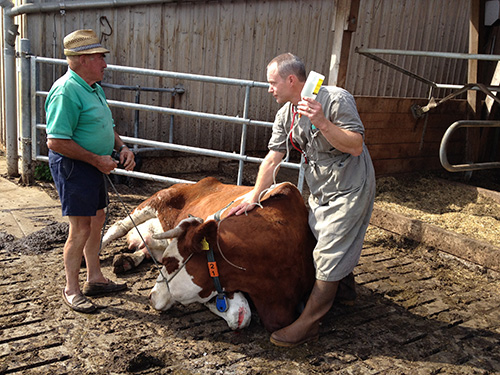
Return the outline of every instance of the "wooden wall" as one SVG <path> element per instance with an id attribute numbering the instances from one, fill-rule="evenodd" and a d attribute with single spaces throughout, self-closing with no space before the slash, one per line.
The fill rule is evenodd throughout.
<path id="1" fill-rule="evenodd" d="M 310 70 L 328 72 L 330 63 L 334 32 L 332 28 L 338 1 L 324 0 L 270 0 L 198 1 L 173 1 L 145 6 L 128 6 L 115 8 L 93 9 L 28 15 L 24 37 L 31 38 L 32 54 L 63 59 L 63 39 L 66 34 L 81 28 L 93 28 L 111 52 L 106 59 L 110 64 L 266 82 L 266 67 L 268 62 L 278 54 L 290 51 L 302 57 Z M 164 88 L 182 84 L 186 91 L 174 99 L 175 108 L 232 116 L 243 116 L 245 89 L 240 87 L 120 73 L 105 73 L 104 82 L 121 85 Z M 228 151 L 239 151 L 241 127 L 176 116 L 173 135 L 174 143 Z M 139 137 L 168 142 L 170 116 L 140 112 Z M 253 89 L 249 106 L 250 119 L 272 121 L 278 106 L 265 89 Z M 134 110 L 113 109 L 115 121 L 120 132 L 127 135 L 133 135 Z M 260 151 L 266 147 L 265 139 L 271 134 L 266 128 L 250 126 L 247 149 Z M 170 95 L 142 92 L 140 103 L 171 107 Z M 42 89 L 47 90 L 55 79 L 64 72 L 50 68 L 43 70 Z M 134 92 L 106 89 L 107 99 L 134 101 Z"/>
<path id="2" fill-rule="evenodd" d="M 356 47 L 388 49 L 468 53 L 469 0 L 438 1 L 434 0 L 360 0 L 359 17 L 356 30 L 352 37 L 347 76 L 346 89 L 354 95 L 391 97 L 414 97 L 427 98 L 429 94 L 429 86 L 396 70 L 355 52 Z M 467 60 L 433 57 L 403 56 L 380 54 L 379 57 L 411 72 L 434 82 L 444 84 L 467 84 Z M 449 94 L 450 90 L 434 89 L 433 97 L 444 97 Z"/>
<path id="3" fill-rule="evenodd" d="M 365 142 L 372 157 L 377 175 L 442 169 L 439 158 L 439 148 L 442 137 L 449 126 L 456 121 L 466 119 L 466 110 L 467 104 L 465 100 L 451 100 L 428 112 L 427 126 L 425 123 L 425 118 L 415 119 L 411 112 L 411 107 L 414 103 L 424 107 L 428 101 L 420 99 L 398 98 L 363 97 L 357 96 L 356 101 L 361 118 L 365 127 Z M 462 162 L 465 144 L 465 133 L 460 130 L 452 138 L 449 146 L 448 161 L 453 164 Z"/>
<path id="4" fill-rule="evenodd" d="M 265 81 L 265 66 L 270 59 L 281 52 L 291 51 L 303 57 L 308 69 L 325 73 L 329 71 L 335 31 L 335 17 L 341 0 L 213 0 L 170 1 L 154 5 L 31 14 L 19 18 L 21 37 L 31 39 L 31 53 L 40 56 L 63 58 L 62 40 L 67 33 L 80 28 L 93 28 L 111 51 L 107 61 L 111 64 Z M 393 97 L 428 97 L 427 89 L 383 66 L 353 52 L 355 47 L 407 49 L 422 49 L 461 52 L 467 44 L 468 0 L 434 2 L 430 0 L 360 0 L 357 28 L 353 35 L 346 88 L 355 95 L 367 130 L 366 139 L 379 173 L 401 172 L 424 168 L 440 168 L 438 157 L 439 142 L 446 128 L 456 120 L 465 118 L 463 104 L 456 102 L 460 114 L 452 113 L 450 103 L 431 112 L 422 150 L 418 150 L 425 120 L 414 121 L 409 109 L 413 103 L 427 104 L 423 99 L 399 99 Z M 244 89 L 240 88 L 119 73 L 107 71 L 104 79 L 108 83 L 147 87 L 172 87 L 180 83 L 186 87 L 186 93 L 175 98 L 174 107 L 217 114 L 242 115 Z M 230 151 L 239 150 L 241 126 L 176 117 L 174 128 L 174 143 Z M 392 61 L 439 83 L 459 83 L 463 74 L 460 64 L 451 66 L 441 58 L 425 64 L 421 60 L 398 58 Z M 170 116 L 140 112 L 139 136 L 148 139 L 168 141 Z M 265 89 L 253 89 L 250 105 L 250 118 L 272 122 L 278 106 Z M 265 152 L 271 131 L 260 127 L 250 127 L 247 148 L 250 152 Z M 118 131 L 126 135 L 133 135 L 134 110 L 113 109 Z M 171 106 L 170 94 L 141 93 L 141 104 Z M 60 68 L 47 67 L 42 70 L 41 90 L 48 90 L 55 79 L 65 72 Z M 107 98 L 134 102 L 134 92 L 106 89 Z M 4 126 L 1 120 L 0 143 L 4 142 Z M 51 0 L 34 0 L 35 3 L 55 2 Z"/>

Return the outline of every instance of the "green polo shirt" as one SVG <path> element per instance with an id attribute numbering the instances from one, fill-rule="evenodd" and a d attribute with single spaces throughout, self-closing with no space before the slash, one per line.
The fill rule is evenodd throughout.
<path id="1" fill-rule="evenodd" d="M 111 155 L 114 145 L 114 124 L 111 112 L 107 103 L 102 87 L 96 83 L 90 86 L 76 73 L 69 68 L 67 73 L 54 83 L 47 97 L 45 105 L 47 120 L 47 138 L 71 139 L 87 150 L 99 155 Z"/>

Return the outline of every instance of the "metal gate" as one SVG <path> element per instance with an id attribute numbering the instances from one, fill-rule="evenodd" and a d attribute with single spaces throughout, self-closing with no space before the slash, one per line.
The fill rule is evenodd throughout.
<path id="1" fill-rule="evenodd" d="M 268 83 L 253 81 L 174 72 L 113 65 L 108 65 L 107 70 L 119 72 L 159 77 L 171 78 L 245 87 L 245 96 L 243 106 L 243 117 L 229 116 L 164 107 L 119 101 L 108 100 L 108 106 L 141 111 L 148 111 L 168 114 L 172 116 L 182 116 L 210 120 L 214 120 L 224 123 L 242 126 L 239 154 L 177 144 L 143 139 L 135 137 L 121 136 L 122 140 L 128 144 L 150 147 L 157 149 L 168 150 L 239 161 L 237 184 L 242 185 L 244 162 L 261 163 L 263 159 L 246 155 L 245 147 L 246 143 L 248 126 L 272 127 L 272 123 L 248 118 L 248 112 L 251 89 L 268 89 Z M 67 65 L 66 60 L 33 56 L 26 56 L 21 65 L 21 87 L 30 87 L 30 90 L 25 90 L 21 93 L 22 101 L 23 144 L 31 144 L 31 155 L 23 155 L 23 160 L 48 161 L 48 157 L 40 154 L 40 135 L 46 128 L 46 124 L 40 122 L 42 117 L 39 111 L 41 98 L 45 98 L 49 92 L 38 90 L 40 81 L 38 64 L 44 64 Z M 155 181 L 170 183 L 196 183 L 192 181 L 134 171 L 126 171 L 122 169 L 115 169 L 112 173 L 120 175 Z M 293 163 L 286 160 L 280 166 L 300 171 L 297 183 L 298 190 L 302 191 L 304 178 L 302 163 Z M 31 134 L 26 134 L 25 129 L 31 129 Z M 29 122 L 30 126 L 23 126 Z M 28 91 L 34 94 L 30 95 Z"/>

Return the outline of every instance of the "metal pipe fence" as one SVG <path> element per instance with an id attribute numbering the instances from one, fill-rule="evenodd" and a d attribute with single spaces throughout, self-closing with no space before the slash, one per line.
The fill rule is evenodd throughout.
<path id="1" fill-rule="evenodd" d="M 121 136 L 123 141 L 130 144 L 152 147 L 164 150 L 169 150 L 239 161 L 237 184 L 242 185 L 244 163 L 248 162 L 255 163 L 260 163 L 264 160 L 260 158 L 247 156 L 245 146 L 248 126 L 273 127 L 271 122 L 254 120 L 249 118 L 248 110 L 250 101 L 251 88 L 268 88 L 268 83 L 248 80 L 234 79 L 200 75 L 112 65 L 108 65 L 107 70 L 118 72 L 130 73 L 143 75 L 211 83 L 240 86 L 246 88 L 245 93 L 243 117 L 230 116 L 194 111 L 119 101 L 108 100 L 108 106 L 133 110 L 154 112 L 168 114 L 174 116 L 181 116 L 209 120 L 214 120 L 225 123 L 242 125 L 240 149 L 238 154 L 234 153 L 175 144 L 171 142 L 162 142 L 131 137 Z M 46 124 L 41 123 L 42 116 L 38 112 L 40 107 L 39 100 L 47 96 L 48 92 L 39 90 L 39 77 L 37 64 L 46 64 L 67 65 L 65 60 L 41 57 L 31 55 L 30 73 L 31 81 L 31 108 L 35 109 L 31 111 L 32 147 L 32 160 L 48 161 L 48 157 L 40 154 L 40 132 L 46 129 Z M 117 169 L 111 173 L 137 178 L 168 183 L 195 183 L 191 181 L 133 171 L 128 171 Z M 302 163 L 295 163 L 284 161 L 281 166 L 287 168 L 299 170 L 297 186 L 301 192 L 303 188 L 304 178 Z"/>
<path id="2" fill-rule="evenodd" d="M 439 155 L 442 166 L 447 170 L 451 172 L 455 172 L 479 170 L 500 168 L 500 162 L 482 162 L 472 163 L 474 162 L 453 165 L 448 161 L 447 152 L 448 144 L 454 132 L 460 128 L 500 128 L 500 121 L 474 120 L 460 120 L 462 121 L 457 121 L 450 126 L 445 133 L 440 144 Z"/>

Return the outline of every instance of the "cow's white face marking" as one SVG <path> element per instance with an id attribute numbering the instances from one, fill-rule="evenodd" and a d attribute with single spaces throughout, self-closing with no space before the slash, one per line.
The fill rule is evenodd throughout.
<path id="1" fill-rule="evenodd" d="M 216 294 L 215 292 L 206 298 L 202 298 L 198 295 L 203 289 L 195 284 L 191 275 L 187 273 L 185 266 L 176 274 L 174 278 L 170 280 L 167 286 L 162 274 L 169 278 L 173 273 L 168 273 L 164 265 L 162 272 L 158 277 L 155 285 L 150 293 L 150 298 L 152 306 L 157 310 L 166 311 L 176 302 L 186 305 L 195 302 L 205 303 L 209 300 Z M 176 238 L 173 238 L 164 253 L 162 257 L 172 257 L 178 260 L 180 268 L 183 263 L 183 259 L 178 250 Z"/>
<path id="2" fill-rule="evenodd" d="M 248 302 L 243 293 L 239 292 L 235 292 L 232 299 L 228 299 L 228 309 L 226 312 L 222 312 L 218 311 L 216 305 L 215 301 L 211 301 L 205 304 L 209 308 L 211 312 L 223 318 L 227 323 L 230 328 L 234 330 L 246 328 L 250 324 L 251 318 L 251 310 Z"/>

